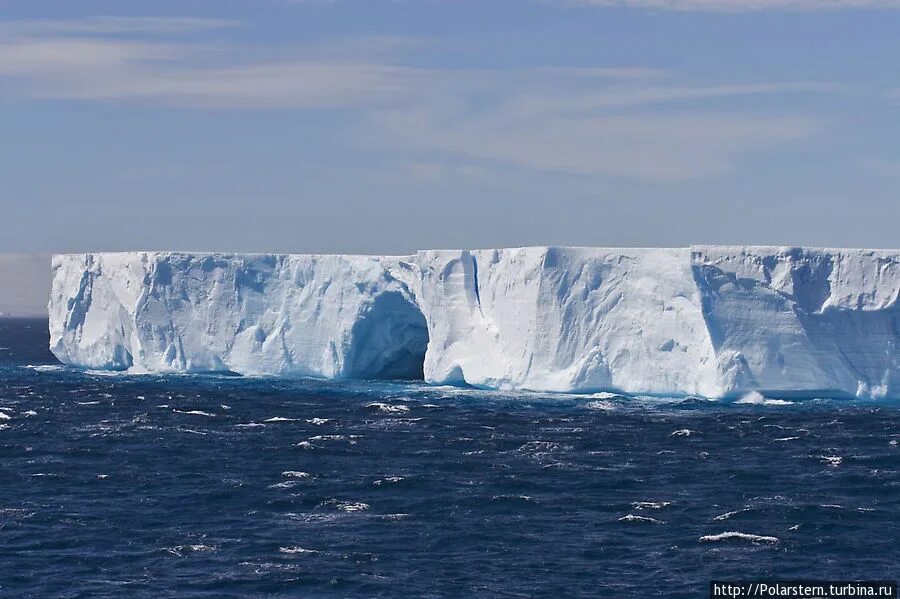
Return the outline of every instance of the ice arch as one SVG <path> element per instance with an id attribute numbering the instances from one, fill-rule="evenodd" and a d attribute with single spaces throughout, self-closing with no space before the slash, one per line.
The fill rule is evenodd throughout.
<path id="1" fill-rule="evenodd" d="M 343 374 L 347 379 L 423 379 L 425 354 L 428 343 L 428 332 L 425 318 L 420 309 L 405 295 L 395 291 L 381 294 L 375 298 L 370 309 L 359 318 L 351 329 L 351 339 Z"/>

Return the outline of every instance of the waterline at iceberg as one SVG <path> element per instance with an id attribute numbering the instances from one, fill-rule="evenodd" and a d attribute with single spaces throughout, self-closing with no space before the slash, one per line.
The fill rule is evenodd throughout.
<path id="1" fill-rule="evenodd" d="M 436 384 L 464 384 L 487 388 L 571 392 L 614 390 L 622 392 L 723 397 L 756 391 L 795 394 L 826 393 L 875 398 L 900 395 L 900 251 L 761 247 L 694 246 L 690 248 L 630 249 L 543 247 L 485 250 L 431 250 L 404 257 L 224 254 L 157 252 L 73 254 L 54 256 L 50 314 L 51 351 L 64 363 L 95 369 L 288 375 L 351 379 L 419 377 Z"/>

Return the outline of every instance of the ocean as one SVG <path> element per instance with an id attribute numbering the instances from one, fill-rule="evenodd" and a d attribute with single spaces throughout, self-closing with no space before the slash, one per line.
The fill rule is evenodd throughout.
<path id="1" fill-rule="evenodd" d="M 426 385 L 420 382 L 338 382 L 201 375 L 127 375 L 61 367 L 47 350 L 46 320 L 0 320 L 0 597 L 706 597 L 711 579 L 896 579 L 900 560 L 900 410 L 899 402 L 749 397 L 746 403 L 686 399 L 492 392 Z"/>

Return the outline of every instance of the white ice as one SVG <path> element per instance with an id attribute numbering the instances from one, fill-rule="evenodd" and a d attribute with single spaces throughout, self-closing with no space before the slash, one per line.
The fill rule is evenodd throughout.
<path id="1" fill-rule="evenodd" d="M 670 249 L 620 249 L 543 247 L 468 251 L 435 250 L 404 257 L 206 254 L 167 252 L 103 253 L 54 256 L 50 312 L 51 349 L 63 363 L 94 369 L 289 375 L 355 379 L 421 377 L 431 383 L 518 390 L 738 397 L 751 393 L 813 395 L 820 393 L 875 398 L 900 395 L 900 251 L 757 247 L 696 246 Z"/>

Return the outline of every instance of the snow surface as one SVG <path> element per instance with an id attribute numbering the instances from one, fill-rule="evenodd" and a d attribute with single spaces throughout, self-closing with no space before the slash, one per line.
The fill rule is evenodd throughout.
<path id="1" fill-rule="evenodd" d="M 427 382 L 499 389 L 574 392 L 618 391 L 628 393 L 738 397 L 751 392 L 808 395 L 823 393 L 876 398 L 900 395 L 900 251 L 756 247 L 697 246 L 671 249 L 619 249 L 543 247 L 468 251 L 431 250 L 404 257 L 205 254 L 168 252 L 104 253 L 54 256 L 50 312 L 51 349 L 62 362 L 86 368 L 186 372 L 219 371 L 337 378 L 424 378 Z"/>

